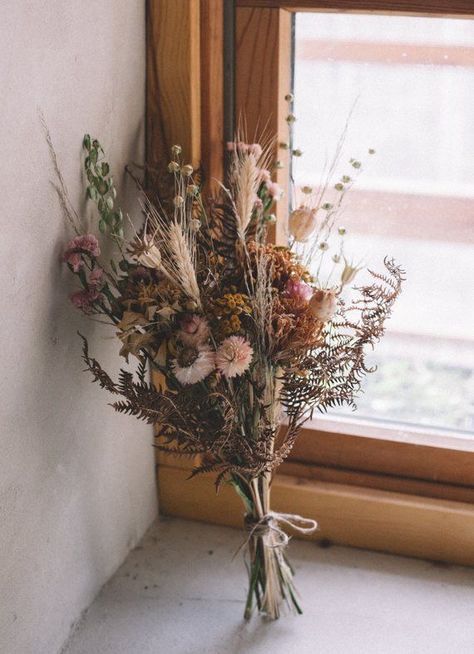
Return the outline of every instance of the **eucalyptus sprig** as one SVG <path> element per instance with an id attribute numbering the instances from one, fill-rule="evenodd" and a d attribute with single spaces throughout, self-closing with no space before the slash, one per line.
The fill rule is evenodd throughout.
<path id="1" fill-rule="evenodd" d="M 100 144 L 96 139 L 92 140 L 89 134 L 85 134 L 83 141 L 83 146 L 87 153 L 84 162 L 84 166 L 87 179 L 89 183 L 86 189 L 86 193 L 87 197 L 96 203 L 100 214 L 99 225 L 99 229 L 101 233 L 109 232 L 110 236 L 115 239 L 120 243 L 123 238 L 123 214 L 120 208 L 116 208 L 115 203 L 116 195 L 116 191 L 108 162 L 104 160 L 104 151 Z"/>

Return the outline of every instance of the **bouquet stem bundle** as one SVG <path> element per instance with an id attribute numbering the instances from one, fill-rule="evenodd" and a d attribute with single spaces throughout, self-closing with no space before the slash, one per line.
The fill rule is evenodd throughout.
<path id="1" fill-rule="evenodd" d="M 245 619 L 250 619 L 255 603 L 259 612 L 271 619 L 276 619 L 280 616 L 282 605 L 286 604 L 290 611 L 302 612 L 297 600 L 297 594 L 293 581 L 293 571 L 287 559 L 285 551 L 289 539 L 279 526 L 278 520 L 281 516 L 270 511 L 270 498 L 271 480 L 267 473 L 260 477 L 254 479 L 248 484 L 246 492 L 239 485 L 239 492 L 243 497 L 247 512 L 245 516 L 245 525 L 248 532 L 247 542 L 248 556 L 249 585 L 244 615 Z M 316 530 L 316 522 L 305 529 L 308 531 Z"/>

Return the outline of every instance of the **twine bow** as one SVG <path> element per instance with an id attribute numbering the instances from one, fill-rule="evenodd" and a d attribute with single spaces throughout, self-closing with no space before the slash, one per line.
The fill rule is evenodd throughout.
<path id="1" fill-rule="evenodd" d="M 318 524 L 315 520 L 303 517 L 297 514 L 282 513 L 270 511 L 261 518 L 256 520 L 251 516 L 246 516 L 245 521 L 249 534 L 245 546 L 253 536 L 264 536 L 269 533 L 273 533 L 276 538 L 276 542 L 269 547 L 286 547 L 290 539 L 287 533 L 282 529 L 281 525 L 285 525 L 289 526 L 299 533 L 304 534 L 311 534 L 318 528 Z"/>

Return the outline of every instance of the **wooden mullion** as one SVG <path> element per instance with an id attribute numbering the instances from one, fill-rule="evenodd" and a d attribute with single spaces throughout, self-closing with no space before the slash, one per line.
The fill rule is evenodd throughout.
<path id="1" fill-rule="evenodd" d="M 216 180 L 223 180 L 223 168 L 224 146 L 223 140 L 224 128 L 224 55 L 223 49 L 224 31 L 224 8 L 222 0 L 200 0 L 200 18 L 201 78 L 201 164 L 207 185 L 206 190 L 212 192 L 218 189 Z"/>
<path id="2" fill-rule="evenodd" d="M 197 168 L 201 158 L 201 74 L 200 51 L 200 0 L 174 0 L 170 2 L 159 0 L 147 0 L 147 64 L 146 119 L 146 159 L 150 166 L 162 165 L 169 160 L 171 145 L 176 144 L 182 145 L 184 158 Z"/>
<path id="3" fill-rule="evenodd" d="M 278 243 L 285 243 L 287 239 L 286 224 L 289 189 L 289 151 L 278 148 L 279 142 L 288 142 L 288 125 L 286 121 L 288 106 L 285 96 L 291 89 L 291 14 L 285 10 L 261 8 L 238 8 L 236 12 L 236 69 L 235 88 L 236 124 L 242 128 L 245 137 L 249 142 L 264 141 L 273 138 L 274 159 L 281 162 L 282 167 L 274 171 L 273 178 L 284 190 L 284 197 L 276 204 L 275 211 L 277 218 L 275 233 L 271 235 L 271 239 Z"/>

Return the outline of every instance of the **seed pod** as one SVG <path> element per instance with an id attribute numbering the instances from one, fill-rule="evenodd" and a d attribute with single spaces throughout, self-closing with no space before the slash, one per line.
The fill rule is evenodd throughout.
<path id="1" fill-rule="evenodd" d="M 312 297 L 309 302 L 309 306 L 313 316 L 322 322 L 325 322 L 331 319 L 335 313 L 337 308 L 337 302 L 334 290 L 320 289 L 314 292 Z"/>
<path id="2" fill-rule="evenodd" d="M 302 206 L 292 211 L 289 217 L 289 230 L 291 235 L 299 242 L 306 242 L 315 230 L 317 225 L 317 209 L 311 209 L 308 207 Z"/>

